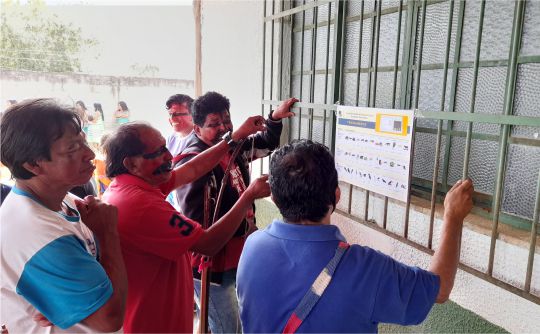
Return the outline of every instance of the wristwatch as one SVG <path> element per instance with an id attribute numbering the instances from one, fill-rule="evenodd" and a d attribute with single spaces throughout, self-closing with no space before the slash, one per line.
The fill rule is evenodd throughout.
<path id="1" fill-rule="evenodd" d="M 222 140 L 223 140 L 228 144 L 230 148 L 232 148 L 236 147 L 238 143 L 237 142 L 233 140 L 232 135 L 232 131 L 228 131 L 222 136 Z"/>

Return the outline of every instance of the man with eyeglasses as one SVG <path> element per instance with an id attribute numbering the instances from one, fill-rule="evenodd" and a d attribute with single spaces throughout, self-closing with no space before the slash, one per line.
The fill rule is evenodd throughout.
<path id="1" fill-rule="evenodd" d="M 193 131 L 193 125 L 191 111 L 193 100 L 190 96 L 182 94 L 176 94 L 171 96 L 170 96 L 166 102 L 166 106 L 168 111 L 168 119 L 173 131 L 166 139 L 166 146 L 174 158 L 184 150 L 187 142 L 187 138 Z M 167 201 L 173 205 L 177 210 L 181 211 L 175 191 L 167 195 Z"/>
<path id="2" fill-rule="evenodd" d="M 241 332 L 235 289 L 236 269 L 245 239 L 255 228 L 254 206 L 238 219 L 240 225 L 233 237 L 212 259 L 211 280 L 213 284 L 210 288 L 209 301 L 209 326 L 212 333 L 237 333 Z M 208 92 L 193 103 L 192 110 L 194 132 L 188 138 L 187 148 L 176 158 L 181 166 L 190 163 L 211 149 L 224 138 L 234 147 L 241 144 L 231 136 L 233 128 L 230 118 L 230 103 L 226 97 L 216 92 Z M 269 115 L 265 122 L 267 131 L 250 137 L 243 143 L 238 156 L 231 163 L 228 182 L 224 185 L 223 198 L 217 217 L 222 217 L 234 206 L 250 184 L 249 160 L 253 151 L 266 149 L 267 154 L 278 146 L 282 129 L 282 119 L 295 115 L 289 110 L 297 100 L 293 98 L 286 101 Z M 203 195 L 206 185 L 211 184 L 212 196 L 215 200 L 231 158 L 230 153 L 223 157 L 218 165 L 208 174 L 180 188 L 176 192 L 182 212 L 193 221 L 202 222 L 205 205 Z M 200 301 L 200 276 L 198 269 L 201 263 L 201 256 L 197 253 L 192 259 L 193 275 L 196 280 L 195 284 L 196 302 Z"/>
<path id="3" fill-rule="evenodd" d="M 187 136 L 193 132 L 193 125 L 191 113 L 191 107 L 193 100 L 190 96 L 182 94 L 176 94 L 171 96 L 170 96 L 166 102 L 169 118 L 168 117 L 169 122 L 173 129 L 173 133 L 168 136 L 166 140 L 166 146 L 173 156 L 174 157 L 184 150 Z"/>
<path id="4" fill-rule="evenodd" d="M 107 161 L 107 177 L 115 178 L 103 196 L 103 200 L 118 207 L 118 230 L 128 278 L 128 290 L 123 330 L 127 333 L 137 332 L 154 333 L 191 333 L 193 329 L 193 285 L 189 251 L 214 256 L 232 236 L 255 199 L 268 196 L 269 190 L 266 177 L 259 178 L 249 187 L 231 210 L 209 229 L 203 230 L 199 224 L 185 217 L 164 200 L 167 194 L 178 187 L 197 179 L 212 169 L 230 148 L 229 143 L 224 140 L 186 164 L 172 170 L 172 156 L 165 146 L 165 140 L 158 131 L 146 123 L 134 122 L 122 125 L 107 139 L 105 146 Z M 252 116 L 230 137 L 239 140 L 264 129 L 262 116 Z"/>

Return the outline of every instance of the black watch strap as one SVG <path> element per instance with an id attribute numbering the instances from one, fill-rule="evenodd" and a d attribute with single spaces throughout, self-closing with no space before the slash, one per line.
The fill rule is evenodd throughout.
<path id="1" fill-rule="evenodd" d="M 222 139 L 232 148 L 236 147 L 238 143 L 232 139 L 232 133 L 233 132 L 229 131 L 223 135 Z"/>

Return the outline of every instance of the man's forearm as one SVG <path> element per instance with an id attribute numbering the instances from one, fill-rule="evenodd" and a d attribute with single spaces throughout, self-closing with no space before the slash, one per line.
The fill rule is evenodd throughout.
<path id="1" fill-rule="evenodd" d="M 225 245 L 232 237 L 240 225 L 244 218 L 248 209 L 252 206 L 253 200 L 249 194 L 244 193 L 230 210 L 215 223 L 211 227 L 206 230 L 204 235 L 199 240 L 192 248 L 193 251 L 206 255 L 212 256 L 222 249 Z"/>
<path id="2" fill-rule="evenodd" d="M 127 275 L 122 256 L 118 234 L 114 231 L 97 237 L 100 249 L 100 263 L 109 277 L 113 287 L 113 293 L 107 302 L 98 310 L 84 320 L 83 323 L 94 330 L 104 332 L 112 332 L 120 329 L 123 323 L 127 294 Z"/>
<path id="3" fill-rule="evenodd" d="M 442 229 L 439 246 L 432 258 L 429 270 L 440 276 L 440 287 L 436 302 L 439 303 L 445 302 L 448 298 L 453 287 L 455 277 L 459 260 L 460 241 L 462 226 L 462 221 L 458 221 L 454 218 L 445 216 Z"/>
<path id="4" fill-rule="evenodd" d="M 230 146 L 223 140 L 202 152 L 186 163 L 175 169 L 175 180 L 174 189 L 186 184 L 190 183 L 200 178 L 214 168 L 225 154 L 229 151 Z"/>

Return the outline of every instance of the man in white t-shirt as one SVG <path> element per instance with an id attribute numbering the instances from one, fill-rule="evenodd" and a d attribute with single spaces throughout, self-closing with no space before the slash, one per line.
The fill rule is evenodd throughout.
<path id="1" fill-rule="evenodd" d="M 190 96 L 182 94 L 176 94 L 168 98 L 166 105 L 169 116 L 169 122 L 173 129 L 173 133 L 168 136 L 166 140 L 166 147 L 171 153 L 173 157 L 181 153 L 185 147 L 185 139 L 193 130 L 193 125 L 191 113 L 191 107 L 193 100 Z"/>
<path id="2" fill-rule="evenodd" d="M 174 131 L 166 139 L 166 146 L 173 158 L 180 154 L 186 147 L 188 137 L 193 131 L 193 125 L 191 111 L 191 107 L 194 100 L 190 96 L 182 94 L 176 94 L 169 97 L 166 103 L 169 116 L 168 120 Z M 166 199 L 177 210 L 181 212 L 180 206 L 175 192 L 171 192 Z"/>
<path id="3" fill-rule="evenodd" d="M 71 108 L 60 106 L 51 99 L 34 99 L 24 101 L 8 109 L 4 114 L 0 124 L 1 162 L 9 168 L 16 182 L 0 209 L 1 264 L 0 320 L 11 333 L 110 332 L 119 330 L 123 322 L 127 292 L 127 278 L 117 231 L 117 211 L 115 207 L 101 202 L 90 195 L 83 200 L 68 192 L 72 187 L 88 182 L 95 168 L 92 163 L 95 156 L 87 144 L 81 128 L 81 121 Z"/>

